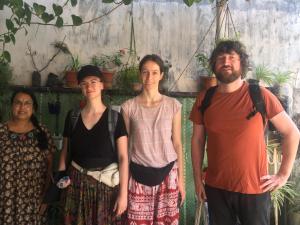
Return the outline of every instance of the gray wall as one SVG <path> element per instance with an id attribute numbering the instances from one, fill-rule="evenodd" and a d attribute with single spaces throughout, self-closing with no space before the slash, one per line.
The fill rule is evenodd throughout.
<path id="1" fill-rule="evenodd" d="M 170 83 L 178 78 L 190 59 L 192 60 L 190 65 L 179 80 L 173 90 L 182 91 L 198 91 L 198 83 L 199 69 L 192 56 L 203 38 L 214 18 L 215 10 L 215 5 L 204 1 L 200 4 L 195 4 L 191 7 L 187 7 L 182 0 L 173 1 L 169 0 L 140 0 L 134 2 L 133 11 L 138 56 L 142 56 L 148 53 L 157 53 L 172 63 Z M 252 0 L 248 1 L 242 0 L 230 0 L 229 4 L 233 20 L 242 42 L 244 42 L 251 56 L 253 66 L 264 63 L 274 69 L 289 70 L 299 74 L 300 66 L 300 56 L 298 52 L 300 48 L 300 1 L 294 0 Z M 66 34 L 65 41 L 75 55 L 79 55 L 82 63 L 88 63 L 91 56 L 95 54 L 108 53 L 129 47 L 130 29 L 130 23 L 129 18 L 130 6 L 121 6 L 108 16 L 96 22 L 79 27 L 58 29 L 52 26 L 30 26 L 29 33 L 26 37 L 23 31 L 18 32 L 16 46 L 10 45 L 9 49 L 12 53 L 14 73 L 14 84 L 31 84 L 31 73 L 33 69 L 30 58 L 27 54 L 27 41 L 33 49 L 37 51 L 36 59 L 38 67 L 42 67 L 56 50 L 49 44 L 56 40 L 62 40 Z M 66 13 L 73 13 L 81 15 L 85 21 L 102 14 L 113 6 L 107 5 L 98 0 L 80 0 L 77 7 L 66 11 Z M 60 54 L 47 70 L 42 73 L 44 83 L 47 75 L 51 71 L 63 75 L 63 71 L 69 59 L 66 55 Z M 215 32 L 215 23 L 198 50 L 209 53 L 213 47 Z M 51 6 L 54 1 L 39 0 L 38 2 Z M 5 17 L 1 10 L 0 20 L 2 25 Z M 232 38 L 235 34 L 231 28 Z M 34 2 L 30 0 L 26 2 Z"/>

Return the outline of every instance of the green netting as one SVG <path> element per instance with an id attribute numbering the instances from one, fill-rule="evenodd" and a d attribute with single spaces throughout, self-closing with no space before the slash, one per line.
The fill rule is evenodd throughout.
<path id="1" fill-rule="evenodd" d="M 38 101 L 39 107 L 37 114 L 40 122 L 44 124 L 54 133 L 58 134 L 62 134 L 64 126 L 65 117 L 68 111 L 77 105 L 82 98 L 79 93 L 51 93 L 44 92 L 42 93 L 36 93 Z M 180 225 L 190 225 L 194 224 L 195 205 L 196 205 L 195 199 L 191 160 L 190 150 L 191 148 L 191 136 L 192 126 L 189 120 L 189 114 L 191 110 L 192 106 L 194 102 L 194 98 L 185 98 L 177 98 L 182 104 L 182 139 L 184 155 L 184 170 L 186 186 L 186 200 L 184 204 L 180 210 L 181 216 L 180 221 Z M 104 98 L 104 102 L 111 105 L 119 105 L 133 96 L 114 95 L 108 96 L 107 94 Z M 61 103 L 61 110 L 59 115 L 57 116 L 49 113 L 48 108 L 48 102 L 56 101 L 54 100 L 59 99 Z M 59 153 L 56 154 L 55 164 L 56 166 L 59 155 Z M 55 220 L 51 220 L 53 225 L 57 224 Z M 49 215 L 49 218 L 54 218 L 54 215 Z M 6 119 L 8 116 L 6 114 Z"/>

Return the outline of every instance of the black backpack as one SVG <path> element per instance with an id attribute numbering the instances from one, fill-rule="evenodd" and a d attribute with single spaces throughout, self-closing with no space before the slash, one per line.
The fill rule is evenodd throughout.
<path id="1" fill-rule="evenodd" d="M 246 119 L 249 120 L 258 112 L 261 114 L 263 122 L 264 127 L 266 123 L 266 108 L 265 103 L 263 99 L 259 85 L 254 83 L 250 83 L 249 86 L 249 92 L 253 105 L 253 110 L 247 115 Z M 211 104 L 211 100 L 218 86 L 213 86 L 207 90 L 199 108 L 200 111 L 202 115 L 203 116 L 206 110 L 210 105 Z"/>

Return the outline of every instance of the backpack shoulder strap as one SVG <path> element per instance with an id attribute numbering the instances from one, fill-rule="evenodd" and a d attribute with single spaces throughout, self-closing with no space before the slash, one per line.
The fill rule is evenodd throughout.
<path id="1" fill-rule="evenodd" d="M 114 135 L 117 123 L 118 117 L 118 112 L 114 110 L 110 107 L 107 109 L 109 110 L 108 113 L 108 126 L 110 138 L 112 145 L 114 153 L 116 150 L 115 142 L 115 138 Z"/>
<path id="2" fill-rule="evenodd" d="M 71 131 L 70 133 L 74 131 L 75 127 L 81 112 L 80 108 L 76 108 L 72 110 L 71 109 L 70 120 L 71 127 Z"/>
<path id="3" fill-rule="evenodd" d="M 200 111 L 203 117 L 204 113 L 209 106 L 210 106 L 211 102 L 211 100 L 217 88 L 217 86 L 214 86 L 212 87 L 207 90 L 199 108 Z"/>
<path id="4" fill-rule="evenodd" d="M 69 135 L 71 135 L 74 130 L 76 125 L 81 112 L 80 108 L 78 107 L 79 108 L 75 108 L 70 111 L 69 124 L 68 128 L 69 130 Z M 71 163 L 71 141 L 69 136 L 68 141 L 67 153 L 66 164 L 66 168 L 68 168 Z"/>
<path id="5" fill-rule="evenodd" d="M 251 99 L 253 103 L 254 109 L 254 111 L 250 113 L 247 117 L 247 119 L 249 119 L 257 113 L 255 112 L 259 112 L 261 114 L 263 122 L 263 125 L 265 125 L 266 121 L 265 119 L 266 115 L 266 108 L 265 103 L 262 96 L 260 86 L 257 84 L 249 84 L 249 92 Z"/>

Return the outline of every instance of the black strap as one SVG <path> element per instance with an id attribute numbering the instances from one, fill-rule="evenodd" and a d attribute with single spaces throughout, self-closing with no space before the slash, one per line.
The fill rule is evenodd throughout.
<path id="1" fill-rule="evenodd" d="M 108 127 L 111 141 L 114 153 L 115 152 L 116 152 L 115 140 L 114 135 L 117 123 L 118 117 L 118 112 L 114 110 L 109 107 L 108 110 L 109 110 L 108 113 Z"/>
<path id="2" fill-rule="evenodd" d="M 205 110 L 206 112 L 206 109 L 210 106 L 211 102 L 211 100 L 218 86 L 215 86 L 211 87 L 207 90 L 203 99 L 201 103 L 201 105 L 199 109 L 203 117 Z"/>
<path id="3" fill-rule="evenodd" d="M 71 132 L 75 131 L 74 130 L 76 125 L 81 112 L 81 109 L 80 108 L 76 108 L 72 110 L 70 116 L 70 118 Z"/>
<path id="4" fill-rule="evenodd" d="M 252 83 L 254 84 L 249 84 L 249 92 L 251 99 L 253 103 L 253 111 L 248 114 L 247 118 L 248 120 L 256 114 L 256 112 L 259 112 L 261 114 L 263 122 L 263 125 L 265 125 L 266 121 L 266 108 L 265 103 L 262 96 L 260 86 L 257 84 Z"/>
<path id="5" fill-rule="evenodd" d="M 250 83 L 249 86 L 249 92 L 253 105 L 253 110 L 248 114 L 246 118 L 249 120 L 258 112 L 261 114 L 263 122 L 264 127 L 265 126 L 266 120 L 266 108 L 264 100 L 262 96 L 260 87 L 259 85 L 254 83 Z M 217 88 L 217 86 L 213 86 L 215 87 L 212 87 L 207 90 L 199 108 L 200 111 L 203 117 L 205 110 L 210 106 L 211 102 L 211 100 Z"/>

